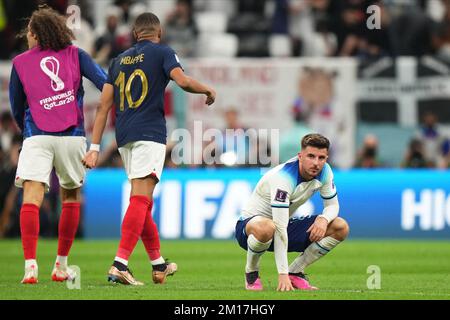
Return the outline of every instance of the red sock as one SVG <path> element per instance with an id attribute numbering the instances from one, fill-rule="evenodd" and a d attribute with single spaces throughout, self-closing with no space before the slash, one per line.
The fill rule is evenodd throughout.
<path id="1" fill-rule="evenodd" d="M 39 235 L 39 207 L 33 204 L 23 204 L 21 209 L 20 216 L 20 222 L 21 236 L 25 260 L 36 259 L 36 253 L 37 243 Z"/>
<path id="2" fill-rule="evenodd" d="M 62 207 L 62 211 L 59 223 L 58 236 L 58 256 L 68 256 L 70 250 L 76 234 L 78 227 L 79 223 L 80 211 L 80 203 L 64 203 Z"/>
<path id="3" fill-rule="evenodd" d="M 118 250 L 116 256 L 126 260 L 128 259 L 135 247 L 138 241 L 143 229 L 145 218 L 150 206 L 150 201 L 148 197 L 144 196 L 133 196 L 130 198 L 130 202 L 122 224 L 122 232 L 121 239 Z"/>
<path id="4" fill-rule="evenodd" d="M 142 233 L 141 238 L 149 257 L 152 261 L 156 260 L 161 257 L 160 250 L 160 243 L 158 231 L 157 227 L 153 219 L 151 213 L 153 204 L 153 200 L 150 204 L 149 212 L 147 212 Z"/>

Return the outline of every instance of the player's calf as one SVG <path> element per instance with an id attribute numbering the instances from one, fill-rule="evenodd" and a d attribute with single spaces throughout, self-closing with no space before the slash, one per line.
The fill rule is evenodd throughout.
<path id="1" fill-rule="evenodd" d="M 247 260 L 245 270 L 246 268 L 246 281 L 245 286 L 246 290 L 259 291 L 263 289 L 258 273 L 261 256 L 268 250 L 272 242 L 275 230 L 275 226 L 272 220 L 262 217 L 255 217 L 249 221 L 246 226 L 246 234 L 248 235 L 247 242 Z"/>

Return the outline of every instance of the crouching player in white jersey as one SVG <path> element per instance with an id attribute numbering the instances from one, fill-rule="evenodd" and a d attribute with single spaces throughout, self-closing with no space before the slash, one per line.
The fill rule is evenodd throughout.
<path id="1" fill-rule="evenodd" d="M 349 227 L 345 220 L 338 217 L 339 205 L 331 168 L 326 162 L 328 158 L 328 152 L 330 144 L 327 138 L 318 134 L 308 134 L 302 140 L 301 145 L 302 149 L 298 156 L 272 169 L 264 175 L 258 183 L 249 201 L 243 209 L 242 214 L 236 225 L 236 238 L 240 246 L 247 251 L 246 278 L 246 289 L 258 291 L 263 289 L 259 274 L 259 261 L 265 251 L 274 251 L 279 277 L 277 291 L 290 291 L 295 289 L 306 290 L 318 289 L 310 285 L 304 274 L 305 268 L 326 254 L 346 238 L 349 232 Z M 292 217 L 296 210 L 310 198 L 318 190 L 324 202 L 324 209 L 321 215 L 299 218 Z M 304 252 L 288 265 L 288 252 Z"/>

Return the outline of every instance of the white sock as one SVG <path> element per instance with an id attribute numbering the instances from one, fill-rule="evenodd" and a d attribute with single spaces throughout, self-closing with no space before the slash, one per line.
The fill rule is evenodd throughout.
<path id="1" fill-rule="evenodd" d="M 164 258 L 161 255 L 161 257 L 155 260 L 151 260 L 151 264 L 152 266 L 155 265 L 164 264 L 165 262 Z"/>
<path id="2" fill-rule="evenodd" d="M 116 256 L 114 260 L 118 262 L 124 264 L 122 265 L 128 266 L 128 260 L 126 260 L 122 258 Z"/>
<path id="3" fill-rule="evenodd" d="M 58 263 L 59 263 L 60 266 L 67 266 L 68 257 L 66 256 L 61 256 L 57 255 L 56 261 L 55 264 Z"/>
<path id="4" fill-rule="evenodd" d="M 38 264 L 37 266 L 37 261 L 34 259 L 27 259 L 29 260 L 25 260 L 25 268 L 28 268 L 34 265 L 37 269 Z"/>
<path id="5" fill-rule="evenodd" d="M 248 248 L 247 252 L 247 256 L 246 273 L 257 271 L 259 271 L 259 266 L 260 258 L 264 253 L 270 246 L 272 240 L 271 240 L 267 242 L 261 242 L 258 240 L 251 234 L 248 238 L 247 242 Z"/>
<path id="6" fill-rule="evenodd" d="M 306 248 L 302 255 L 301 255 L 294 260 L 289 267 L 289 273 L 304 273 L 305 268 L 325 255 L 332 249 L 337 246 L 341 242 L 329 236 L 317 242 L 312 243 L 311 245 Z"/>

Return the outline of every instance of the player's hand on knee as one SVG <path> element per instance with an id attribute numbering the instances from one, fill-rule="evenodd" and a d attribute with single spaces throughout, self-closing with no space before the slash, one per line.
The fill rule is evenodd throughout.
<path id="1" fill-rule="evenodd" d="M 87 168 L 90 169 L 95 168 L 97 164 L 99 152 L 91 150 L 92 151 L 88 151 L 84 158 L 82 160 L 83 165 Z"/>
<path id="2" fill-rule="evenodd" d="M 279 277 L 277 291 L 293 291 L 295 290 L 294 287 L 293 287 L 288 275 L 286 274 L 280 274 Z"/>
<path id="3" fill-rule="evenodd" d="M 214 89 L 210 88 L 209 88 L 208 92 L 206 94 L 207 98 L 206 103 L 208 105 L 212 105 L 215 101 L 216 97 L 216 93 Z"/>
<path id="4" fill-rule="evenodd" d="M 328 222 L 325 218 L 321 217 L 317 217 L 315 221 L 307 231 L 308 232 L 310 232 L 310 240 L 311 242 L 315 242 L 319 241 L 325 236 L 328 224 Z"/>

